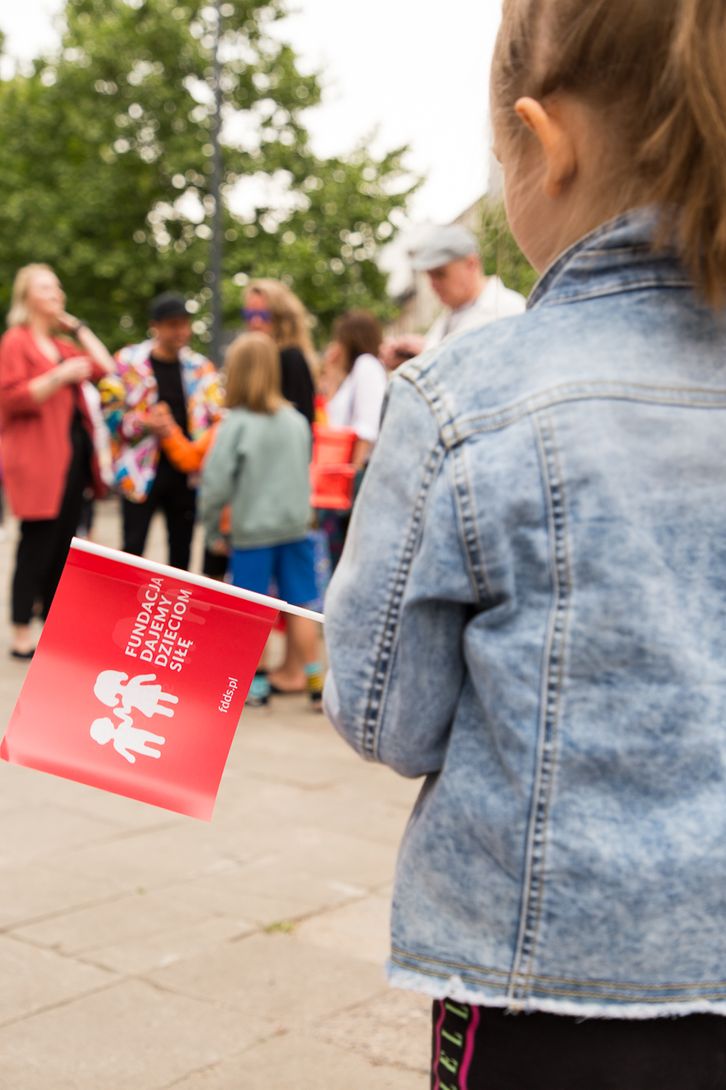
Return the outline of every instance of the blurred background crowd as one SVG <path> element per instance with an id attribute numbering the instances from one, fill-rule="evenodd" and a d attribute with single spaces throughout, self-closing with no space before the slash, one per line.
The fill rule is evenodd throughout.
<path id="1" fill-rule="evenodd" d="M 366 142 L 344 157 L 322 157 L 313 150 L 306 124 L 308 111 L 321 100 L 320 78 L 304 71 L 274 26 L 287 14 L 284 4 L 266 2 L 170 3 L 166 0 L 66 0 L 57 50 L 1 70 L 0 97 L 3 189 L 10 195 L 0 211 L 6 245 L 0 258 L 0 306 L 8 318 L 0 349 L 0 446 L 4 494 L 19 526 L 12 590 L 12 656 L 26 660 L 34 654 L 34 620 L 47 614 L 73 534 L 92 536 L 94 501 L 111 496 L 119 508 L 119 548 L 141 556 L 153 517 L 165 519 L 170 565 L 189 568 L 194 523 L 204 524 L 203 574 L 301 605 L 318 605 L 342 549 L 350 513 L 376 441 L 389 372 L 444 340 L 521 310 L 534 276 L 506 229 L 495 164 L 487 193 L 451 223 L 410 228 L 406 210 L 422 179 L 407 167 L 407 147 L 376 154 Z M 299 617 L 289 623 L 286 658 L 278 670 L 258 676 L 249 699 L 264 703 L 271 692 L 307 691 L 317 707 L 322 683 L 318 630 Z"/>

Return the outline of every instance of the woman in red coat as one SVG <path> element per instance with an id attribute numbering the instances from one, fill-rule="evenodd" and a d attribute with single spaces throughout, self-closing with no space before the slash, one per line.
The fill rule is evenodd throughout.
<path id="1" fill-rule="evenodd" d="M 65 296 L 54 272 L 48 266 L 35 264 L 21 268 L 15 279 L 7 331 L 0 342 L 0 437 L 6 494 L 13 512 L 20 521 L 20 534 L 12 590 L 13 658 L 29 659 L 34 651 L 30 624 L 37 602 L 45 618 L 58 583 L 72 537 L 78 524 L 84 490 L 91 485 L 99 492 L 102 487 L 93 447 L 92 426 L 81 385 L 86 380 L 97 381 L 113 370 L 113 359 L 95 335 L 82 323 L 65 312 Z"/>

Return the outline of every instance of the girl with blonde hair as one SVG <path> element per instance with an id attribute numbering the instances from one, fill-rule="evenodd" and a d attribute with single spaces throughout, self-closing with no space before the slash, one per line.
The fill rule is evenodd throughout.
<path id="1" fill-rule="evenodd" d="M 284 398 L 303 414 L 311 428 L 315 418 L 315 393 L 313 371 L 317 361 L 310 334 L 312 319 L 301 301 L 285 283 L 276 279 L 264 278 L 251 281 L 245 290 L 242 314 L 249 330 L 265 333 L 275 341 L 279 349 L 281 374 L 281 388 Z M 284 662 L 270 676 L 273 691 L 283 694 L 297 693 L 306 690 L 304 664 L 296 657 L 293 643 L 287 641 Z"/>
<path id="2" fill-rule="evenodd" d="M 392 379 L 386 413 L 344 552 L 325 601 L 331 669 L 325 704 L 341 732 L 362 755 L 425 781 L 402 843 L 394 895 L 390 980 L 434 998 L 431 1085 L 439 1090 L 715 1090 L 726 1085 L 726 430 L 726 4 L 719 0 L 505 0 L 492 77 L 494 129 L 511 229 L 541 275 L 524 313 L 473 331 L 402 367 Z"/>
<path id="3" fill-rule="evenodd" d="M 219 426 L 214 444 L 203 466 L 201 506 L 208 548 L 214 549 L 220 537 L 220 520 L 224 507 L 231 506 L 231 574 L 235 585 L 263 594 L 268 593 L 273 578 L 282 599 L 293 605 L 306 606 L 317 597 L 313 548 L 308 535 L 311 515 L 309 465 L 312 437 L 306 421 L 281 395 L 279 351 L 273 340 L 263 333 L 247 333 L 237 338 L 228 350 L 225 362 L 227 415 Z M 288 639 L 297 660 L 301 661 L 310 701 L 319 707 L 322 688 L 318 625 L 304 617 L 288 617 Z M 250 695 L 252 703 L 266 703 L 271 687 L 262 671 L 256 676 Z"/>

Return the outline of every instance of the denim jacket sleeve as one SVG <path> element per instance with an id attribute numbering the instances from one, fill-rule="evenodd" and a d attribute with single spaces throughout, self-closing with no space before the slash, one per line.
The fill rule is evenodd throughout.
<path id="1" fill-rule="evenodd" d="M 385 763 L 404 775 L 414 777 L 440 771 L 464 676 L 462 643 L 465 620 L 476 598 L 459 529 L 460 519 L 453 481 L 454 465 L 446 450 L 434 412 L 420 391 L 405 377 L 397 377 L 391 382 L 382 429 L 354 511 L 344 553 L 326 596 L 326 639 L 331 670 L 326 689 L 326 709 L 340 732 L 363 757 Z"/>

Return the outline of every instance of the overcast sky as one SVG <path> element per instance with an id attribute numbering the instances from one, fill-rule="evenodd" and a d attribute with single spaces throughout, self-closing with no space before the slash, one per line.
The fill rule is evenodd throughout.
<path id="1" fill-rule="evenodd" d="M 366 0 L 366 4 L 354 4 L 348 0 L 292 0 L 298 11 L 279 32 L 296 48 L 306 69 L 322 69 L 325 92 L 324 104 L 308 116 L 316 150 L 321 154 L 341 154 L 377 128 L 376 151 L 407 143 L 412 147 L 411 167 L 429 178 L 411 208 L 415 218 L 444 222 L 453 218 L 485 190 L 488 158 L 487 88 L 489 64 L 500 13 L 500 0 L 449 0 L 444 4 L 428 4 L 418 0 Z M 25 58 L 52 47 L 56 39 L 52 16 L 62 7 L 61 0 L 0 0 L 0 28 L 8 35 L 7 52 Z"/>

